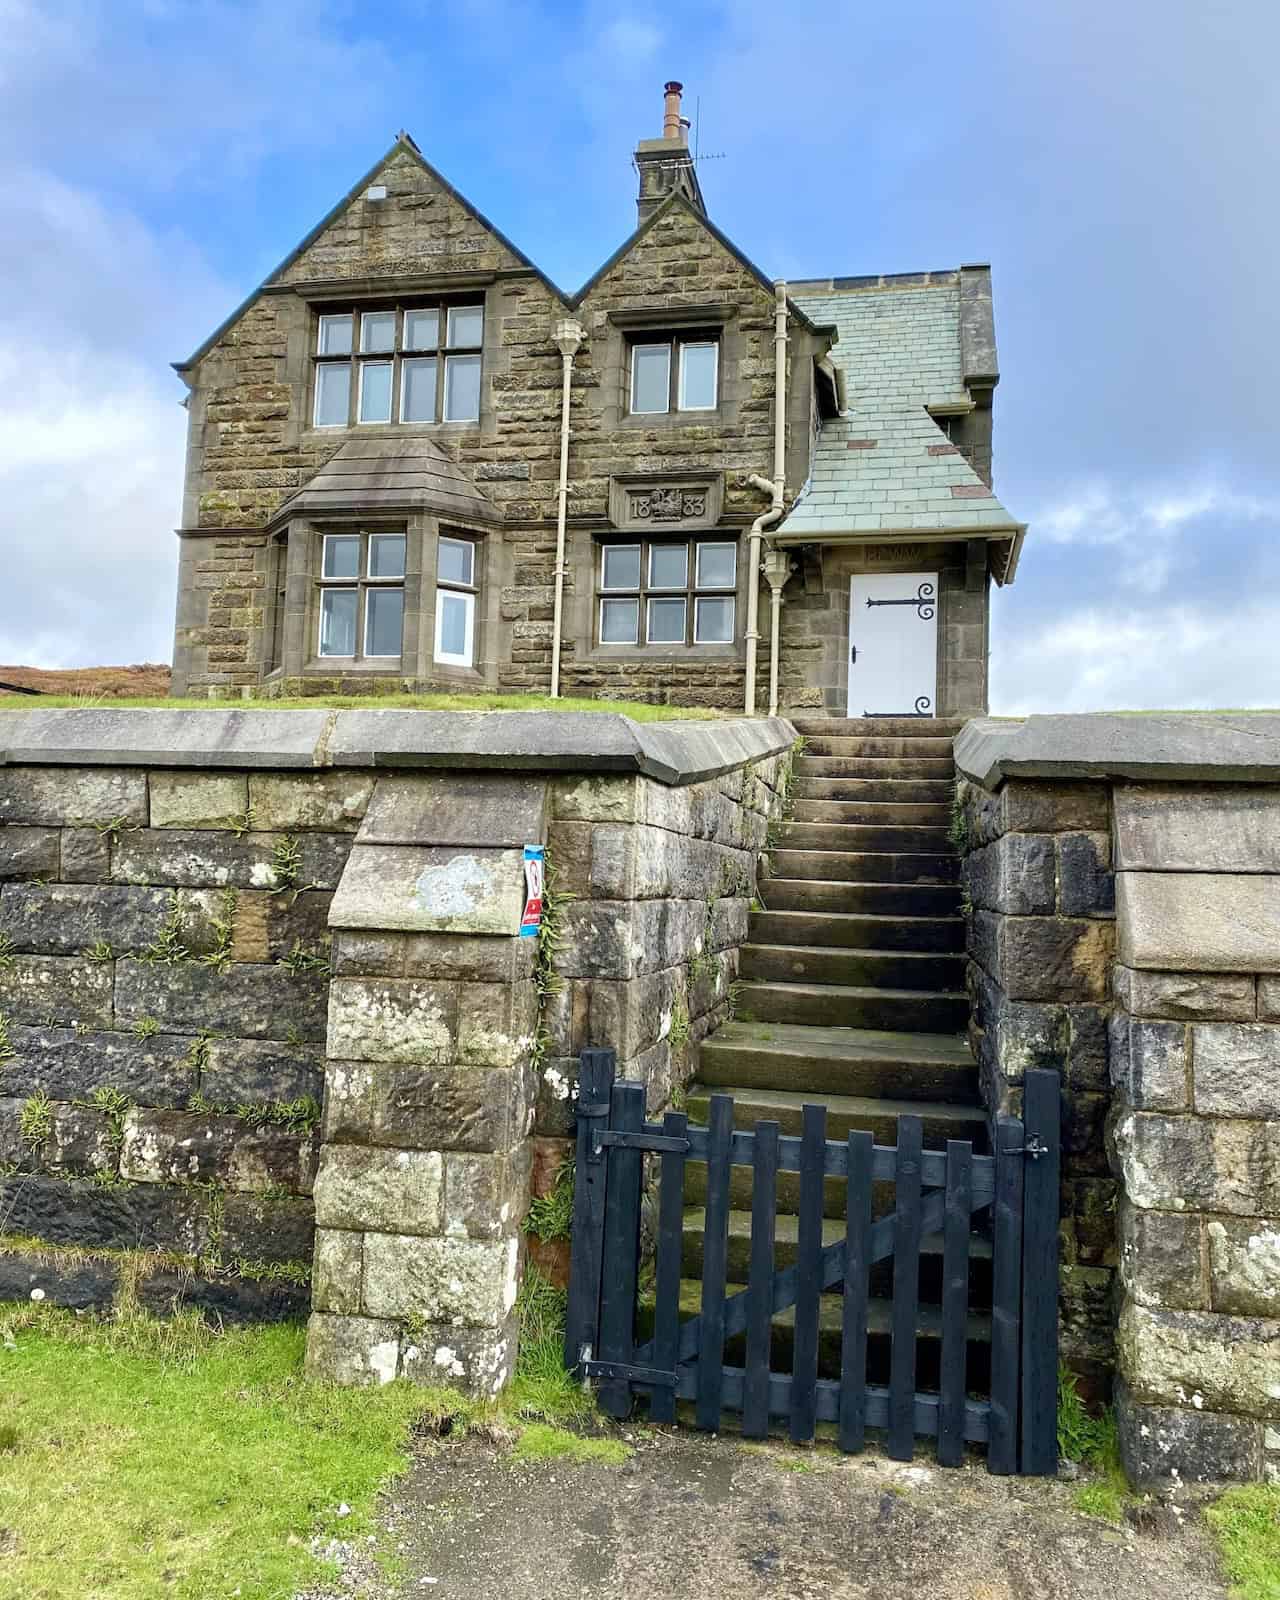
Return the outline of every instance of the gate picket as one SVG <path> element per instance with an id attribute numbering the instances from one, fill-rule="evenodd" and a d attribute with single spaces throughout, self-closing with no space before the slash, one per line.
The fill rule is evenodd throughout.
<path id="1" fill-rule="evenodd" d="M 697 1370 L 696 1422 L 699 1428 L 718 1432 L 721 1420 L 724 1361 L 725 1316 L 731 1139 L 733 1128 L 733 1097 L 716 1093 L 710 1100 L 701 1308 L 701 1325 Z"/>
<path id="2" fill-rule="evenodd" d="M 666 1151 L 661 1158 L 658 1237 L 657 1241 L 654 1334 L 654 1365 L 658 1370 L 674 1372 L 677 1364 L 683 1236 L 684 1178 L 686 1156 L 683 1151 Z M 650 1421 L 657 1423 L 673 1423 L 675 1419 L 675 1384 L 668 1386 L 654 1386 L 650 1404 Z M 687 1117 L 681 1113 L 667 1112 L 663 1122 L 664 1135 L 679 1139 L 686 1137 Z"/>
<path id="3" fill-rule="evenodd" d="M 570 1373 L 578 1370 L 585 1349 L 597 1354 L 600 1286 L 608 1164 L 604 1158 L 592 1158 L 592 1143 L 597 1127 L 607 1123 L 616 1068 L 616 1053 L 609 1049 L 586 1049 L 581 1053 L 579 1075 L 570 1276 L 566 1305 L 565 1364 Z"/>
<path id="4" fill-rule="evenodd" d="M 1022 1320 L 1022 1403 L 1021 1471 L 1026 1474 L 1055 1475 L 1057 1470 L 1058 1275 L 1057 1271 L 1061 1121 L 1060 1082 L 1056 1072 L 1032 1069 L 1024 1075 L 1024 1122 L 1028 1146 L 1040 1152 L 1027 1162 L 1024 1174 Z"/>
<path id="5" fill-rule="evenodd" d="M 765 1438 L 768 1432 L 770 1367 L 772 1332 L 772 1300 L 775 1265 L 776 1209 L 779 1125 L 776 1121 L 760 1121 L 755 1124 L 752 1193 L 751 1242 L 746 1333 L 746 1364 L 743 1384 L 742 1431 L 746 1438 Z"/>
<path id="6" fill-rule="evenodd" d="M 637 1148 L 619 1147 L 608 1151 L 610 1170 L 606 1193 L 604 1240 L 601 1285 L 599 1360 L 609 1363 L 631 1365 L 634 1352 L 634 1324 L 638 1269 L 642 1152 Z M 609 1129 L 624 1133 L 640 1131 L 644 1117 L 644 1085 L 625 1081 L 613 1084 Z M 599 1385 L 598 1402 L 607 1413 L 620 1419 L 628 1415 L 631 1405 L 631 1384 L 624 1378 L 607 1378 Z"/>
<path id="7" fill-rule="evenodd" d="M 847 1141 L 848 1158 L 842 1328 L 839 1431 L 839 1448 L 851 1452 L 862 1450 L 865 1441 L 867 1321 L 869 1291 L 873 1134 L 865 1131 L 850 1131 Z"/>
<path id="8" fill-rule="evenodd" d="M 963 1456 L 966 1377 L 969 1256 L 971 1229 L 971 1192 L 972 1146 L 968 1141 L 946 1141 L 947 1158 L 941 1320 L 940 1389 L 937 1456 L 941 1466 L 959 1466 Z"/>
<path id="9" fill-rule="evenodd" d="M 892 1459 L 911 1460 L 914 1452 L 914 1416 L 919 1267 L 921 1232 L 921 1162 L 924 1126 L 919 1116 L 906 1115 L 898 1117 L 895 1193 L 896 1223 L 894 1232 L 889 1411 L 887 1453 Z"/>
<path id="10" fill-rule="evenodd" d="M 813 1439 L 815 1429 L 820 1300 L 823 1285 L 822 1260 L 822 1235 L 826 1134 L 826 1107 L 807 1103 L 802 1110 L 802 1136 L 797 1258 L 797 1282 L 794 1321 L 790 1427 L 790 1439 L 798 1444 Z"/>
<path id="11" fill-rule="evenodd" d="M 1019 1315 L 1021 1288 L 1021 1251 L 1024 1130 L 1021 1120 L 1000 1116 L 996 1129 L 996 1192 L 993 1211 L 993 1289 L 992 1298 L 990 1432 L 987 1469 L 994 1474 L 1009 1474 L 1018 1471 Z"/>

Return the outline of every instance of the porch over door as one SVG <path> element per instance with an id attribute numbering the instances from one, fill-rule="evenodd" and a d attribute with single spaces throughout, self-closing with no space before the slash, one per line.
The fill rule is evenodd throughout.
<path id="1" fill-rule="evenodd" d="M 856 574 L 851 578 L 847 716 L 936 716 L 937 672 L 937 573 Z"/>

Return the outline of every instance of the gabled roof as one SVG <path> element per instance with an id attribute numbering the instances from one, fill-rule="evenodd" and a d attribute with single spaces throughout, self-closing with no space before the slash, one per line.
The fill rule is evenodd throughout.
<path id="1" fill-rule="evenodd" d="M 317 519 L 335 511 L 426 510 L 466 520 L 497 524 L 502 521 L 501 513 L 454 461 L 426 436 L 408 434 L 403 437 L 373 436 L 349 440 L 314 476 L 272 515 L 272 527 L 298 514 Z"/>
<path id="2" fill-rule="evenodd" d="M 674 207 L 681 206 L 771 294 L 774 283 L 718 228 L 677 191 L 668 196 L 573 296 L 560 288 L 427 160 L 411 137 L 403 131 L 384 154 L 261 282 L 185 360 L 171 363 L 179 375 L 189 372 L 258 298 L 270 287 L 370 185 L 390 160 L 401 150 L 408 152 L 438 185 L 473 216 L 521 265 L 531 271 L 566 308 L 576 309 L 597 283 Z M 820 331 L 793 298 L 788 304 L 809 331 Z"/>
<path id="3" fill-rule="evenodd" d="M 185 361 L 171 363 L 180 374 L 192 368 L 270 285 L 289 268 L 370 184 L 394 156 L 402 150 L 408 152 L 446 193 L 463 207 L 523 266 L 531 270 L 557 298 L 568 304 L 565 293 L 433 166 L 425 159 L 415 141 L 402 130 L 392 145 L 381 157 L 262 281 L 197 348 Z"/>
<path id="4" fill-rule="evenodd" d="M 846 374 L 849 410 L 845 416 L 825 422 L 815 447 L 810 480 L 774 535 L 783 543 L 861 534 L 872 540 L 905 533 L 1003 538 L 1011 542 L 1005 579 L 1009 579 L 1023 529 L 929 414 L 965 411 L 973 405 L 964 365 L 961 330 L 961 273 L 939 273 L 880 280 L 849 280 L 850 286 L 824 285 L 819 292 L 794 296 L 813 319 L 838 325 L 838 358 Z"/>

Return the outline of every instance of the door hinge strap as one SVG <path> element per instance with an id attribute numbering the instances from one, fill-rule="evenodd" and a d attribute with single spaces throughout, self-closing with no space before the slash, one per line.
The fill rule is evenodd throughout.
<path id="1" fill-rule="evenodd" d="M 688 1153 L 692 1144 L 687 1138 L 636 1131 L 603 1130 L 596 1135 L 597 1148 L 611 1147 L 668 1153 Z"/>

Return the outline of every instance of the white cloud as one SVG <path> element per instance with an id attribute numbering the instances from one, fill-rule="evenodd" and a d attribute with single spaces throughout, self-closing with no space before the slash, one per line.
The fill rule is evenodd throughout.
<path id="1" fill-rule="evenodd" d="M 998 617 L 992 664 L 992 712 L 999 715 L 1110 709 L 1219 709 L 1253 707 L 1280 708 L 1280 655 L 1274 643 L 1280 635 L 1280 601 L 1266 598 L 1217 610 L 1204 606 L 1094 607 L 1077 610 L 1044 625 Z"/>

